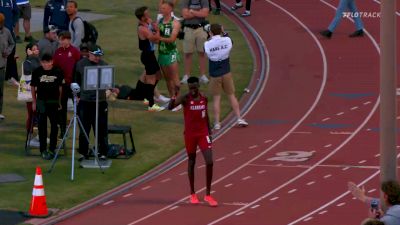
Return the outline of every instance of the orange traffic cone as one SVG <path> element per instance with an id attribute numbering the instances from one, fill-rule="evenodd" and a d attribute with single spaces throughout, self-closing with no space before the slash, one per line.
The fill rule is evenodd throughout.
<path id="1" fill-rule="evenodd" d="M 31 217 L 37 217 L 42 218 L 50 216 L 51 213 L 49 213 L 46 202 L 46 198 L 44 190 L 42 175 L 42 172 L 40 167 L 36 167 L 36 172 L 32 194 L 32 198 L 30 207 L 29 211 L 26 215 L 26 216 Z"/>

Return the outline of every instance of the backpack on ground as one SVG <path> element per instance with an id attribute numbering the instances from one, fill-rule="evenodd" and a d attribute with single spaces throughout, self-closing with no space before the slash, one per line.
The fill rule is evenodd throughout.
<path id="1" fill-rule="evenodd" d="M 95 26 L 87 21 L 82 19 L 83 18 L 77 17 L 72 21 L 72 25 L 71 27 L 74 32 L 75 32 L 75 30 L 73 24 L 76 19 L 79 18 L 81 19 L 84 25 L 84 36 L 82 39 L 82 43 L 86 43 L 90 42 L 92 43 L 96 43 L 98 38 L 98 32 Z"/>

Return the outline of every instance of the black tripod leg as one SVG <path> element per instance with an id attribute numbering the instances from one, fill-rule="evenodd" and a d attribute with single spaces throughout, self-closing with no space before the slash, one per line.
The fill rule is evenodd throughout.
<path id="1" fill-rule="evenodd" d="M 85 137 L 87 140 L 89 144 L 89 138 L 84 128 L 82 123 L 81 122 L 79 117 L 77 117 L 78 123 L 85 136 Z M 97 156 L 96 157 L 94 150 L 93 152 L 93 148 L 90 148 L 89 146 L 89 148 L 94 156 L 96 161 L 97 162 L 102 173 L 104 174 L 104 171 Z"/>
<path id="2" fill-rule="evenodd" d="M 71 126 L 75 120 L 75 118 L 73 118 L 70 122 L 63 136 L 62 142 L 59 144 L 56 150 L 56 153 L 52 161 L 52 163 L 50 168 L 48 172 L 49 173 L 51 173 L 54 168 L 56 162 L 58 158 L 59 152 L 61 148 L 66 140 L 67 135 Z"/>

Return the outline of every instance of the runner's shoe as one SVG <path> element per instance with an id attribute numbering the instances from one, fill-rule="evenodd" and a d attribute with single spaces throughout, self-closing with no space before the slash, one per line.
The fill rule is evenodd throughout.
<path id="1" fill-rule="evenodd" d="M 149 105 L 149 101 L 145 98 L 143 101 L 144 106 L 145 105 Z"/>
<path id="2" fill-rule="evenodd" d="M 199 204 L 200 203 L 198 198 L 196 194 L 192 194 L 190 197 L 189 203 L 190 202 L 192 204 Z"/>
<path id="3" fill-rule="evenodd" d="M 152 107 L 148 107 L 148 111 L 151 112 L 158 112 L 164 110 L 164 108 L 159 106 L 156 104 L 155 103 Z"/>
<path id="4" fill-rule="evenodd" d="M 248 11 L 246 10 L 245 12 L 240 15 L 243 17 L 247 17 L 251 15 L 250 11 Z"/>
<path id="5" fill-rule="evenodd" d="M 247 127 L 248 125 L 248 123 L 243 119 L 238 119 L 237 122 L 237 126 L 240 127 Z"/>
<path id="6" fill-rule="evenodd" d="M 206 201 L 209 205 L 210 206 L 215 207 L 219 204 L 218 203 L 214 198 L 209 195 L 207 195 L 204 197 L 204 201 Z"/>
<path id="7" fill-rule="evenodd" d="M 209 80 L 206 75 L 202 75 L 199 79 L 200 83 L 202 84 L 206 84 L 210 81 Z"/>
<path id="8" fill-rule="evenodd" d="M 187 81 L 189 77 L 188 75 L 184 75 L 181 81 L 179 82 L 182 84 L 187 84 Z"/>
<path id="9" fill-rule="evenodd" d="M 166 103 L 170 101 L 170 98 L 167 97 L 163 95 L 159 95 L 158 97 L 154 96 L 154 100 L 157 102 L 162 103 Z"/>
<path id="10" fill-rule="evenodd" d="M 220 130 L 221 128 L 221 124 L 218 122 L 214 124 L 214 128 L 212 129 L 216 130 Z"/>
<path id="11" fill-rule="evenodd" d="M 182 109 L 182 105 L 181 104 L 177 106 L 170 111 L 176 112 L 180 111 Z"/>
<path id="12" fill-rule="evenodd" d="M 241 3 L 236 3 L 235 5 L 231 7 L 232 10 L 236 10 L 243 7 L 243 4 Z"/>

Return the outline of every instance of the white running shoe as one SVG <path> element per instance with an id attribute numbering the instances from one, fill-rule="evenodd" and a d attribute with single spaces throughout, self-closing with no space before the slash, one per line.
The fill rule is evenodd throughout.
<path id="1" fill-rule="evenodd" d="M 221 124 L 218 122 L 214 124 L 214 128 L 212 129 L 216 130 L 220 130 L 221 128 Z"/>
<path id="2" fill-rule="evenodd" d="M 165 96 L 160 94 L 158 97 L 154 96 L 154 100 L 157 102 L 162 103 L 166 103 L 170 101 L 170 98 L 169 98 Z"/>
<path id="3" fill-rule="evenodd" d="M 187 84 L 187 81 L 189 77 L 188 75 L 184 75 L 181 81 L 179 82 L 182 84 Z"/>
<path id="4" fill-rule="evenodd" d="M 237 122 L 237 126 L 240 127 L 247 127 L 248 125 L 248 123 L 243 119 L 238 119 Z"/>
<path id="5" fill-rule="evenodd" d="M 205 84 L 206 84 L 210 81 L 209 80 L 206 75 L 202 75 L 199 80 L 200 80 L 200 83 Z"/>
<path id="6" fill-rule="evenodd" d="M 39 138 L 32 138 L 29 143 L 29 146 L 32 147 L 39 148 L 40 147 L 40 143 L 38 139 Z"/>
<path id="7" fill-rule="evenodd" d="M 5 116 L 4 115 L 0 114 L 0 120 L 4 120 L 5 118 Z"/>
<path id="8" fill-rule="evenodd" d="M 182 109 L 182 105 L 181 104 L 177 106 L 170 111 L 176 112 Z"/>

